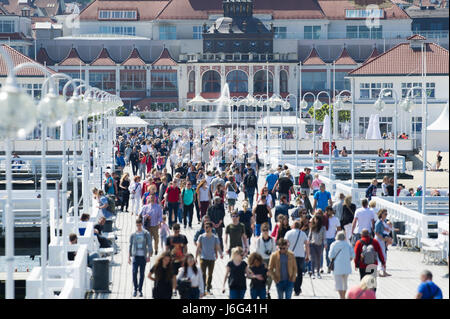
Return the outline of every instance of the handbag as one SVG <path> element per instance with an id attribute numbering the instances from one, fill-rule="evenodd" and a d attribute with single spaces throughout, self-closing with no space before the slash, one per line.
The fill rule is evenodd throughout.
<path id="1" fill-rule="evenodd" d="M 335 260 L 341 251 L 343 249 L 339 250 L 335 257 L 331 259 L 330 263 L 328 268 L 329 268 L 330 271 L 334 271 L 335 261 Z"/>

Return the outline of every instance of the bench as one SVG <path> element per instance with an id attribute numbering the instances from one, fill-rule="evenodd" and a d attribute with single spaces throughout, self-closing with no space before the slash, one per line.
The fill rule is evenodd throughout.
<path id="1" fill-rule="evenodd" d="M 443 259 L 443 254 L 444 246 L 443 248 L 444 243 L 439 239 L 435 239 L 425 238 L 421 240 L 423 257 L 422 263 L 423 262 L 427 264 L 438 264 L 442 263 Z"/>

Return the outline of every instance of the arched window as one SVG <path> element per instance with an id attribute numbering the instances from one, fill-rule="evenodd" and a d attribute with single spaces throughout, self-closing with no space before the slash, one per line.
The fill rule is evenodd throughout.
<path id="1" fill-rule="evenodd" d="M 188 92 L 191 93 L 195 93 L 195 71 L 191 71 L 189 74 L 188 85 Z"/>
<path id="2" fill-rule="evenodd" d="M 288 76 L 286 71 L 285 70 L 281 70 L 280 73 L 280 93 L 288 93 Z"/>
<path id="3" fill-rule="evenodd" d="M 221 80 L 220 75 L 218 72 L 210 70 L 210 71 L 205 72 L 202 77 L 202 92 L 209 92 L 207 93 L 216 92 L 220 92 L 221 90 Z"/>
<path id="4" fill-rule="evenodd" d="M 256 72 L 254 76 L 254 93 L 258 93 L 262 94 L 267 93 L 267 70 L 261 70 L 257 72 Z M 273 93 L 273 76 L 271 72 L 269 70 L 269 93 Z"/>
<path id="5" fill-rule="evenodd" d="M 244 93 L 248 92 L 248 78 L 245 72 L 238 70 L 237 70 L 229 72 L 226 80 L 229 86 L 229 91 L 232 93 Z"/>

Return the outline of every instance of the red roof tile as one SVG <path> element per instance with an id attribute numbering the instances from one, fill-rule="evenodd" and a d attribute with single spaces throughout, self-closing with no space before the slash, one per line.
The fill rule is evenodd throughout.
<path id="1" fill-rule="evenodd" d="M 407 38 L 407 40 L 425 40 L 427 39 L 423 36 L 418 34 L 415 34 Z"/>
<path id="2" fill-rule="evenodd" d="M 72 47 L 68 54 L 59 64 L 61 66 L 73 66 L 86 65 L 86 64 L 80 57 L 76 49 Z"/>
<path id="3" fill-rule="evenodd" d="M 14 66 L 24 63 L 41 64 L 24 55 L 18 51 L 3 43 L 2 46 L 5 50 L 11 59 Z M 31 67 L 28 67 L 21 70 L 17 73 L 17 76 L 28 77 L 43 77 L 45 76 L 44 72 L 39 69 Z M 8 69 L 6 64 L 2 55 L 0 53 L 0 77 L 6 77 L 8 74 Z M 52 74 L 57 73 L 49 68 L 45 68 Z"/>
<path id="4" fill-rule="evenodd" d="M 337 65 L 355 65 L 357 64 L 354 60 L 349 54 L 346 48 L 344 47 L 339 57 L 335 62 L 334 64 Z"/>
<path id="5" fill-rule="evenodd" d="M 385 14 L 384 19 L 409 19 L 409 16 L 400 8 L 389 0 L 352 0 L 354 1 L 346 0 L 318 0 L 318 3 L 323 11 L 324 15 L 331 20 L 341 20 L 345 19 L 345 10 L 350 9 L 364 9 L 367 5 L 374 4 L 379 5 L 380 9 L 384 10 Z"/>
<path id="6" fill-rule="evenodd" d="M 363 62 L 366 63 L 373 59 L 379 55 L 379 53 L 376 47 L 377 46 L 375 46 L 372 52 L 368 58 Z"/>
<path id="7" fill-rule="evenodd" d="M 152 63 L 153 66 L 176 66 L 177 64 L 177 63 L 171 56 L 167 48 L 164 48 L 159 58 Z"/>
<path id="8" fill-rule="evenodd" d="M 351 76 L 390 75 L 420 75 L 422 68 L 422 55 L 421 50 L 413 50 L 410 46 L 409 42 L 401 43 L 382 54 L 363 64 L 363 65 L 348 74 Z M 433 74 L 448 75 L 449 71 L 449 51 L 439 45 L 432 43 L 425 43 L 426 64 L 427 74 L 429 75 Z"/>
<path id="9" fill-rule="evenodd" d="M 317 52 L 315 48 L 313 47 L 308 57 L 304 60 L 302 64 L 305 65 L 324 65 L 326 64 L 320 57 Z"/>
<path id="10" fill-rule="evenodd" d="M 139 20 L 154 20 L 163 9 L 171 0 L 147 0 L 129 1 L 125 0 L 121 1 L 107 0 L 94 0 L 80 12 L 80 20 L 97 20 L 99 10 L 135 10 L 138 12 L 137 16 Z"/>
<path id="11" fill-rule="evenodd" d="M 102 49 L 98 55 L 90 64 L 90 65 L 95 66 L 115 66 L 116 64 L 116 62 L 112 60 L 106 48 L 102 48 Z"/>
<path id="12" fill-rule="evenodd" d="M 51 66 L 55 64 L 56 62 L 50 58 L 45 48 L 41 47 L 37 54 L 36 61 L 44 65 L 49 65 Z"/>
<path id="13" fill-rule="evenodd" d="M 140 55 L 137 49 L 138 48 L 133 48 L 133 49 L 127 59 L 123 61 L 121 65 L 128 66 L 145 66 L 146 64 L 145 62 Z"/>

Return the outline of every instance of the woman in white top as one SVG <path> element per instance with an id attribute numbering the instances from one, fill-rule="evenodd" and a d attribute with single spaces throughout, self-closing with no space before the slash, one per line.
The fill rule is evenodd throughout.
<path id="1" fill-rule="evenodd" d="M 228 180 L 225 185 L 226 196 L 228 203 L 228 210 L 230 214 L 234 211 L 235 204 L 238 197 L 237 190 L 238 192 L 238 187 L 234 180 L 234 178 L 232 175 L 228 176 Z"/>
<path id="2" fill-rule="evenodd" d="M 184 281 L 190 281 L 190 288 L 185 291 L 180 291 L 180 299 L 198 299 L 204 296 L 204 285 L 202 273 L 200 268 L 196 264 L 195 257 L 191 254 L 187 254 L 184 260 L 183 265 L 178 272 L 177 279 L 178 287 L 181 287 L 180 283 Z"/>
<path id="3" fill-rule="evenodd" d="M 352 272 L 351 260 L 356 257 L 353 249 L 349 242 L 346 240 L 346 236 L 344 231 L 339 231 L 336 235 L 335 241 L 331 244 L 328 256 L 333 261 L 334 265 L 333 276 L 334 274 L 335 284 L 336 290 L 337 290 L 341 299 L 345 299 L 345 296 L 348 285 L 347 286 L 348 277 Z"/>
<path id="4" fill-rule="evenodd" d="M 389 178 L 388 176 L 384 176 L 383 178 L 382 185 L 382 196 L 388 196 L 388 192 L 387 187 L 389 183 Z"/>
<path id="5" fill-rule="evenodd" d="M 257 237 L 256 244 L 256 252 L 262 256 L 263 260 L 267 268 L 269 264 L 270 255 L 276 251 L 276 244 L 274 238 L 269 235 L 269 228 L 268 224 L 264 224 L 261 228 L 261 236 Z M 266 282 L 267 290 L 269 292 L 271 287 L 272 279 L 269 275 Z"/>
<path id="6" fill-rule="evenodd" d="M 134 177 L 134 182 L 129 186 L 130 196 L 132 202 L 131 209 L 132 215 L 136 214 L 137 216 L 141 208 L 140 207 L 142 190 L 142 186 L 140 182 L 141 177 L 137 175 L 137 176 Z"/>
<path id="7" fill-rule="evenodd" d="M 209 207 L 211 200 L 211 194 L 209 191 L 208 183 L 207 183 L 206 179 L 202 179 L 204 180 L 201 180 L 197 187 L 196 191 L 197 195 L 196 197 L 200 208 L 200 215 L 201 219 L 205 216 Z"/>

